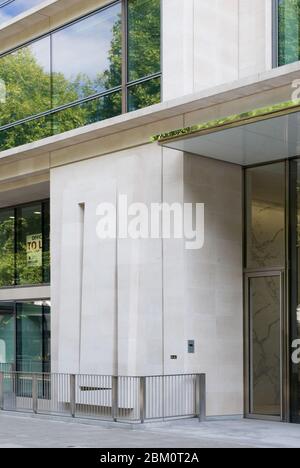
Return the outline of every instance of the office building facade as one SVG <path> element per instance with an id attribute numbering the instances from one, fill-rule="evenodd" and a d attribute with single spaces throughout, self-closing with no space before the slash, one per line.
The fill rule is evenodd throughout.
<path id="1" fill-rule="evenodd" d="M 293 0 L 30 0 L 0 1 L 0 363 L 13 363 L 19 371 L 77 373 L 133 376 L 206 372 L 208 416 L 240 416 L 300 422 L 299 305 L 299 214 L 300 2 Z M 117 222 L 114 235 L 105 239 L 99 236 L 100 205 L 106 203 L 120 211 L 120 196 L 126 196 L 128 204 L 182 206 L 186 203 L 204 204 L 204 244 L 198 249 L 188 249 L 184 238 L 177 236 L 119 236 Z"/>

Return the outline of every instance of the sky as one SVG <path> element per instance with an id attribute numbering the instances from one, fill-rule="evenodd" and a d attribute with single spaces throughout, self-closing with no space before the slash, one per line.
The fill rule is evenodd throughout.
<path id="1" fill-rule="evenodd" d="M 54 72 L 60 72 L 64 74 L 65 78 L 72 80 L 80 73 L 87 74 L 91 79 L 95 79 L 97 75 L 107 69 L 109 65 L 108 58 L 108 53 L 110 49 L 113 36 L 112 30 L 120 12 L 120 6 L 116 5 L 95 15 L 86 20 L 61 30 L 53 34 L 53 66 Z"/>
<path id="2" fill-rule="evenodd" d="M 100 74 L 106 70 L 109 66 L 108 55 L 111 45 L 113 26 L 118 19 L 121 12 L 119 4 L 111 7 L 80 22 L 53 33 L 53 72 L 62 73 L 66 79 L 73 81 L 79 73 L 87 74 L 93 81 Z M 43 68 L 46 72 L 50 72 L 50 40 L 47 36 L 46 38 L 33 43 L 29 46 L 37 61 Z M 7 9 L 12 11 L 12 4 L 19 5 L 18 13 L 21 7 L 26 8 L 35 6 L 45 0 L 14 0 L 11 4 L 6 7 L 0 7 L 0 24 L 1 22 L 1 11 Z"/>
<path id="3" fill-rule="evenodd" d="M 46 0 L 14 0 L 10 3 L 1 7 L 1 2 L 2 4 L 6 1 L 4 0 L 0 0 L 0 24 L 11 19 L 12 18 L 44 2 Z"/>

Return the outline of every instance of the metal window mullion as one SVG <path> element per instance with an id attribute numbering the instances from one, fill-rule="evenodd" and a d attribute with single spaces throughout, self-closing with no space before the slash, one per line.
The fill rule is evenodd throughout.
<path id="1" fill-rule="evenodd" d="M 131 81 L 127 83 L 127 88 L 133 87 L 137 85 L 142 84 L 149 81 L 162 77 L 162 73 L 161 72 L 157 72 L 157 73 L 152 74 L 138 79 L 136 80 Z"/>
<path id="2" fill-rule="evenodd" d="M 53 34 L 50 34 L 50 103 L 51 109 L 53 109 L 54 95 L 54 88 L 53 71 L 54 73 L 53 64 Z M 51 134 L 53 137 L 54 133 L 54 119 L 52 113 L 50 116 L 51 121 L 50 119 Z"/>
<path id="3" fill-rule="evenodd" d="M 0 127 L 0 132 L 3 131 L 34 121 L 44 117 L 50 116 L 68 109 L 79 106 L 79 105 L 87 103 L 94 100 L 102 98 L 121 91 L 121 87 L 116 87 L 104 92 L 96 94 L 80 100 L 72 102 L 54 109 L 51 109 L 42 113 L 27 117 L 21 120 Z"/>
<path id="4" fill-rule="evenodd" d="M 272 67 L 276 69 L 279 65 L 279 40 L 278 36 L 279 32 L 279 17 L 278 13 L 279 5 L 279 0 L 272 0 Z"/>
<path id="5" fill-rule="evenodd" d="M 14 286 L 18 285 L 17 284 L 17 254 L 18 236 L 18 225 L 17 220 L 18 210 L 16 206 L 14 209 Z"/>
<path id="6" fill-rule="evenodd" d="M 0 8 L 2 8 L 6 6 L 7 6 L 15 1 L 16 0 L 7 0 L 0 3 Z"/>
<path id="7" fill-rule="evenodd" d="M 128 70 L 128 0 L 122 0 L 122 53 L 121 57 L 122 63 L 122 114 L 127 113 L 128 109 L 127 96 Z"/>
<path id="8" fill-rule="evenodd" d="M 85 14 L 75 19 L 68 22 L 63 25 L 49 30 L 49 31 L 42 34 L 32 39 L 19 44 L 19 45 L 7 50 L 0 54 L 0 58 L 10 54 L 10 53 L 15 52 L 40 40 L 41 39 L 48 37 L 48 36 L 57 32 L 62 31 L 73 25 L 93 16 L 114 6 L 118 4 L 124 0 L 115 0 L 108 4 L 94 10 L 87 14 Z"/>
<path id="9" fill-rule="evenodd" d="M 16 353 L 15 358 L 15 370 L 18 371 L 19 371 L 18 351 L 19 351 L 20 347 L 22 350 L 22 343 L 20 343 L 22 337 L 22 333 L 19 333 L 19 322 L 18 318 L 19 310 L 19 304 L 16 300 L 15 303 L 15 337 L 16 335 L 15 350 Z"/>
<path id="10" fill-rule="evenodd" d="M 42 268 L 41 273 L 42 284 L 44 284 L 45 280 L 45 263 L 44 258 L 45 240 L 46 239 L 45 232 L 45 204 L 43 203 L 41 203 L 41 210 L 42 216 L 41 214 L 42 230 Z"/>

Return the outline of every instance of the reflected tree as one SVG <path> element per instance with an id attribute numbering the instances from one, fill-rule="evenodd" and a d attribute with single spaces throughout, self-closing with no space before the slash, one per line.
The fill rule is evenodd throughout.
<path id="1" fill-rule="evenodd" d="M 14 258 L 14 219 L 8 218 L 0 222 L 0 287 L 6 286 L 10 286 L 14 284 L 15 261 Z"/>
<path id="2" fill-rule="evenodd" d="M 279 5 L 278 18 L 279 22 L 278 41 L 278 61 L 279 65 L 285 65 L 299 60 L 300 56 L 300 0 L 279 0 Z"/>
<path id="3" fill-rule="evenodd" d="M 6 102 L 0 105 L 0 126 L 4 126 L 45 112 L 55 108 L 60 103 L 73 103 L 84 97 L 93 95 L 96 89 L 112 90 L 119 87 L 122 80 L 122 19 L 120 15 L 113 25 L 113 36 L 109 53 L 107 70 L 97 76 L 93 81 L 85 74 L 81 73 L 71 80 L 66 78 L 63 73 L 57 73 L 51 74 L 37 59 L 30 46 L 21 49 L 0 59 L 0 78 L 6 84 L 7 92 Z M 19 125 L 0 131 L 0 146 L 2 150 L 45 138 L 54 134 L 60 133 L 118 115 L 122 112 L 122 95 L 120 90 L 104 97 L 70 107 L 46 116 L 42 115 L 39 119 L 29 120 Z M 131 81 L 150 76 L 160 71 L 160 0 L 129 0 L 128 5 L 128 79 Z M 132 110 L 151 105 L 160 101 L 160 78 L 129 87 L 128 110 Z M 54 88 L 55 94 L 50 94 Z"/>

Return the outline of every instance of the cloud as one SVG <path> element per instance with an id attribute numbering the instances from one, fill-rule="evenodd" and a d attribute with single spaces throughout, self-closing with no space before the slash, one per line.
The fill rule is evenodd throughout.
<path id="1" fill-rule="evenodd" d="M 80 73 L 88 75 L 91 79 L 95 79 L 98 74 L 106 70 L 109 66 L 109 59 L 108 55 L 113 37 L 113 27 L 118 17 L 119 9 L 119 4 L 117 7 L 113 7 L 83 21 L 53 34 L 53 66 L 54 72 L 63 73 L 67 79 L 73 79 Z"/>
<path id="2" fill-rule="evenodd" d="M 1 7 L 0 5 L 0 24 L 5 22 L 18 15 L 44 2 L 46 0 L 15 0 L 10 3 Z"/>

